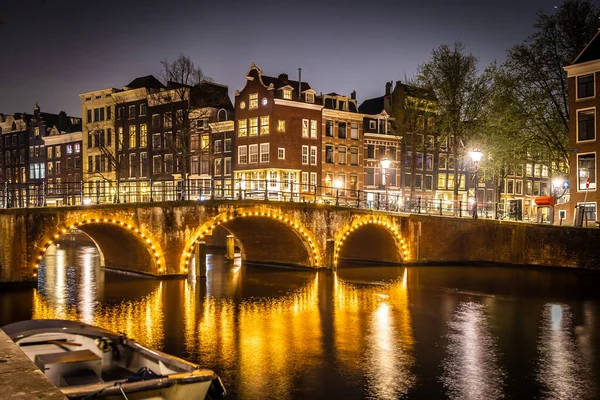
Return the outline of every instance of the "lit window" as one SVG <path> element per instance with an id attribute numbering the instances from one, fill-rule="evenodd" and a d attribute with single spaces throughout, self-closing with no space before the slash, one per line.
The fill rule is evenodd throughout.
<path id="1" fill-rule="evenodd" d="M 306 98 L 306 102 L 309 103 L 314 103 L 314 94 L 310 93 L 306 93 L 305 96 Z"/>
<path id="2" fill-rule="evenodd" d="M 131 125 L 129 128 L 129 148 L 135 148 L 136 146 L 136 127 L 135 125 Z"/>
<path id="3" fill-rule="evenodd" d="M 317 138 L 317 121 L 315 120 L 311 120 L 310 131 L 310 137 L 313 138 Z"/>
<path id="4" fill-rule="evenodd" d="M 578 178 L 579 182 L 578 186 L 578 190 L 586 190 L 586 184 L 589 178 L 589 189 L 596 190 L 595 173 L 595 153 L 590 153 L 586 154 L 577 154 L 578 168 Z"/>
<path id="5" fill-rule="evenodd" d="M 278 132 L 285 132 L 285 120 L 279 120 L 278 123 Z"/>
<path id="6" fill-rule="evenodd" d="M 308 181 L 309 177 L 308 172 L 302 172 L 301 176 L 302 184 L 302 190 L 303 192 L 307 192 L 308 190 Z"/>
<path id="7" fill-rule="evenodd" d="M 243 137 L 247 136 L 247 120 L 243 119 L 238 121 L 238 135 L 239 137 Z"/>
<path id="8" fill-rule="evenodd" d="M 249 121 L 249 136 L 257 136 L 258 134 L 258 118 L 250 118 Z"/>
<path id="9" fill-rule="evenodd" d="M 309 136 L 309 120 L 307 119 L 303 119 L 302 122 L 302 137 L 308 138 Z"/>
<path id="10" fill-rule="evenodd" d="M 140 147 L 146 147 L 147 145 L 147 125 L 145 124 L 141 124 L 140 127 Z"/>
<path id="11" fill-rule="evenodd" d="M 289 89 L 284 89 L 283 92 L 283 98 L 289 100 L 291 100 L 291 90 Z"/>
<path id="12" fill-rule="evenodd" d="M 240 109 L 242 109 L 242 110 L 246 108 L 246 103 L 243 101 L 241 101 L 240 104 Z"/>
<path id="13" fill-rule="evenodd" d="M 258 94 L 256 93 L 252 94 L 250 94 L 249 99 L 249 109 L 254 109 L 258 108 Z"/>
<path id="14" fill-rule="evenodd" d="M 264 116 L 266 117 L 261 117 L 260 120 L 261 127 L 260 128 L 260 134 L 263 135 L 268 135 L 269 133 L 269 116 Z"/>
<path id="15" fill-rule="evenodd" d="M 302 145 L 302 164 L 304 165 L 308 165 L 309 161 L 309 146 L 304 145 L 303 147 Z"/>

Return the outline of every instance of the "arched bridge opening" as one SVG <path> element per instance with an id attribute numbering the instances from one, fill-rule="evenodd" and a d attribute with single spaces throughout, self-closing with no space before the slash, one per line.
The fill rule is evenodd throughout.
<path id="1" fill-rule="evenodd" d="M 265 209 L 238 209 L 221 214 L 202 225 L 186 245 L 186 249 L 181 260 L 181 272 L 186 273 L 190 265 L 196 243 L 207 239 L 217 228 L 223 228 L 235 237 L 236 246 L 239 246 L 242 259 L 247 262 L 272 265 L 307 267 L 319 267 L 322 262 L 321 252 L 315 239 L 311 232 L 296 219 L 277 210 Z"/>
<path id="2" fill-rule="evenodd" d="M 44 236 L 40 241 L 41 245 L 37 247 L 32 262 L 34 269 L 34 277 L 37 277 L 37 271 L 46 253 L 58 243 L 64 240 L 67 234 L 74 232 L 84 233 L 94 243 L 100 254 L 100 265 L 121 270 L 152 275 L 161 275 L 165 273 L 163 252 L 156 240 L 129 221 L 105 218 L 95 218 L 76 221 L 59 225 L 50 232 L 45 232 Z"/>
<path id="3" fill-rule="evenodd" d="M 402 236 L 399 227 L 389 220 L 376 218 L 372 216 L 368 216 L 356 220 L 351 224 L 343 229 L 336 239 L 335 243 L 334 260 L 334 267 L 352 262 L 359 262 L 375 264 L 382 264 L 397 265 L 405 263 L 408 260 L 409 256 L 405 240 Z"/>

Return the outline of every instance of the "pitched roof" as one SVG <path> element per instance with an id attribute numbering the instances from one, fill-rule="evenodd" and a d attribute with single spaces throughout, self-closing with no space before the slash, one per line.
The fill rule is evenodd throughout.
<path id="1" fill-rule="evenodd" d="M 576 58 L 571 65 L 573 65 L 591 61 L 600 59 L 600 29 L 582 51 Z"/>
<path id="2" fill-rule="evenodd" d="M 358 108 L 360 113 L 368 114 L 372 115 L 381 113 L 384 109 L 384 96 L 378 97 L 364 100 Z"/>
<path id="3" fill-rule="evenodd" d="M 125 87 L 132 89 L 147 88 L 160 89 L 165 87 L 159 80 L 152 75 L 145 76 L 136 78 L 127 85 Z"/>
<path id="4" fill-rule="evenodd" d="M 272 83 L 274 85 L 275 89 L 279 89 L 285 86 L 290 86 L 297 90 L 298 86 L 298 81 L 293 80 L 289 80 L 285 74 L 281 74 L 281 75 L 277 77 L 273 77 L 264 75 L 262 75 L 262 80 L 265 85 L 268 86 Z M 307 90 L 311 89 L 310 85 L 306 82 L 303 81 L 301 84 L 301 91 L 303 92 Z"/>

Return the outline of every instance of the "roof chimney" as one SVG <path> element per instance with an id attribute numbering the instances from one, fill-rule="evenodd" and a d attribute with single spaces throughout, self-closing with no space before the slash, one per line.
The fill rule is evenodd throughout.
<path id="1" fill-rule="evenodd" d="M 386 82 L 385 91 L 385 95 L 390 95 L 391 93 L 392 86 L 392 82 L 390 81 L 391 82 Z"/>
<path id="2" fill-rule="evenodd" d="M 356 100 L 356 92 L 354 89 L 351 93 L 351 98 L 352 100 Z"/>
<path id="3" fill-rule="evenodd" d="M 283 73 L 279 75 L 278 78 L 279 79 L 283 81 L 288 81 L 288 75 L 284 73 Z"/>

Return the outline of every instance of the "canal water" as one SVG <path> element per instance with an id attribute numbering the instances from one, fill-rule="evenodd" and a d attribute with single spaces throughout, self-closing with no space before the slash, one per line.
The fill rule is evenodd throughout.
<path id="1" fill-rule="evenodd" d="M 600 399 L 600 275 L 578 271 L 500 267 L 389 267 L 341 265 L 337 273 L 248 266 L 226 261 L 219 255 L 210 256 L 207 280 L 153 280 L 100 269 L 97 250 L 92 247 L 72 247 L 50 248 L 35 289 L 4 290 L 0 292 L 0 326 L 18 320 L 54 318 L 78 320 L 123 333 L 146 345 L 213 368 L 220 374 L 233 399 L 400 399 L 531 399 Z"/>

